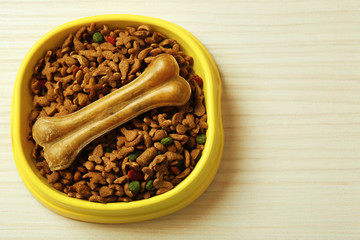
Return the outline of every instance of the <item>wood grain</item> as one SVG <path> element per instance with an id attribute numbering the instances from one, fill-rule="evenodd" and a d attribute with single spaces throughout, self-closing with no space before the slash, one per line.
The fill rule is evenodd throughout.
<path id="1" fill-rule="evenodd" d="M 302 1 L 285 0 L 163 1 L 69 1 L 0 1 L 0 73 L 1 79 L 0 100 L 0 231 L 1 239 L 118 239 L 337 239 L 360 239 L 360 72 L 360 2 L 356 0 Z M 82 17 L 110 13 L 130 13 L 157 17 L 176 23 L 194 34 L 207 48 L 213 56 L 221 73 L 223 88 L 222 114 L 226 139 L 222 162 L 216 178 L 208 190 L 195 202 L 179 212 L 156 220 L 133 224 L 113 225 L 90 224 L 66 219 L 47 210 L 30 195 L 18 175 L 11 152 L 10 123 L 10 109 L 12 89 L 18 68 L 26 53 L 39 37 L 60 24 Z"/>

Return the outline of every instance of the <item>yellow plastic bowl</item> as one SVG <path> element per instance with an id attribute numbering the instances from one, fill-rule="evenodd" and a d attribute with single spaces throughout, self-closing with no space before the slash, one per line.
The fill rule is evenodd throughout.
<path id="1" fill-rule="evenodd" d="M 11 108 L 11 133 L 13 150 L 16 166 L 23 181 L 29 190 L 43 205 L 61 215 L 83 221 L 103 223 L 120 223 L 142 221 L 160 217 L 177 211 L 188 205 L 200 196 L 210 184 L 215 176 L 221 160 L 224 138 L 221 116 L 221 80 L 216 66 L 211 56 L 202 44 L 192 35 L 181 27 L 166 21 L 150 17 L 131 15 L 102 15 L 77 20 L 64 24 L 54 29 L 45 35 L 33 46 L 25 57 L 18 72 L 13 92 Z M 34 160 L 31 156 L 33 144 L 27 140 L 29 129 L 28 117 L 31 110 L 32 98 L 29 87 L 30 81 L 35 64 L 42 58 L 47 50 L 60 46 L 68 34 L 74 32 L 82 26 L 93 22 L 100 24 L 108 24 L 110 28 L 115 27 L 138 26 L 145 23 L 149 25 L 156 31 L 162 32 L 170 38 L 176 39 L 186 53 L 194 58 L 194 71 L 203 78 L 205 99 L 208 121 L 207 141 L 201 158 L 192 172 L 182 182 L 169 192 L 144 200 L 140 200 L 127 203 L 123 202 L 103 204 L 69 197 L 65 194 L 53 188 L 35 167 Z"/>

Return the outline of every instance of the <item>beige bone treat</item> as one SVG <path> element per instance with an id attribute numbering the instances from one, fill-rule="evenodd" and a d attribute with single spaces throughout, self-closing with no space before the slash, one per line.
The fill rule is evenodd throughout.
<path id="1" fill-rule="evenodd" d="M 184 105 L 189 99 L 191 94 L 191 90 L 190 86 L 186 80 L 179 76 L 179 67 L 174 57 L 167 54 L 161 54 L 153 59 L 151 63 L 139 77 L 130 83 L 75 112 L 64 116 L 50 117 L 42 117 L 37 120 L 33 127 L 33 138 L 44 149 L 44 156 L 51 170 L 60 170 L 65 169 L 70 166 L 82 149 L 93 140 L 137 116 L 149 110 L 160 107 L 169 106 L 177 106 Z"/>

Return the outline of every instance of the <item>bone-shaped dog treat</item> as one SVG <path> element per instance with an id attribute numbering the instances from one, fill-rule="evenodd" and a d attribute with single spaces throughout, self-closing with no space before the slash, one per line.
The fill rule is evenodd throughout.
<path id="1" fill-rule="evenodd" d="M 139 77 L 130 83 L 75 112 L 67 115 L 55 117 L 43 117 L 38 119 L 35 123 L 32 130 L 34 140 L 44 149 L 44 157 L 48 163 L 51 170 L 61 170 L 70 166 L 82 149 L 94 139 L 106 133 L 137 116 L 149 110 L 160 107 L 167 106 L 178 106 L 183 105 L 189 100 L 191 93 L 191 89 L 189 83 L 183 78 L 179 76 L 179 67 L 174 57 L 167 54 L 162 54 L 157 56 Z"/>

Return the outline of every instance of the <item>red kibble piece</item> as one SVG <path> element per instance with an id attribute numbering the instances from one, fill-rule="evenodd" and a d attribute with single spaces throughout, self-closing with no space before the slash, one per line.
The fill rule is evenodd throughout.
<path id="1" fill-rule="evenodd" d="M 116 39 L 112 36 L 108 36 L 106 39 L 106 41 L 112 44 L 113 45 L 117 44 L 116 43 Z"/>
<path id="2" fill-rule="evenodd" d="M 72 74 L 74 78 L 76 74 L 81 68 L 78 67 L 74 69 Z"/>
<path id="3" fill-rule="evenodd" d="M 41 86 L 45 86 L 45 83 L 48 81 L 45 79 L 42 79 L 38 80 L 41 85 Z"/>
<path id="4" fill-rule="evenodd" d="M 129 170 L 131 171 L 128 171 L 128 176 L 130 180 L 135 181 L 141 181 L 145 178 L 144 177 L 143 173 L 133 170 Z"/>
<path id="5" fill-rule="evenodd" d="M 194 77 L 194 79 L 201 88 L 203 87 L 203 82 L 202 78 L 197 75 Z"/>

